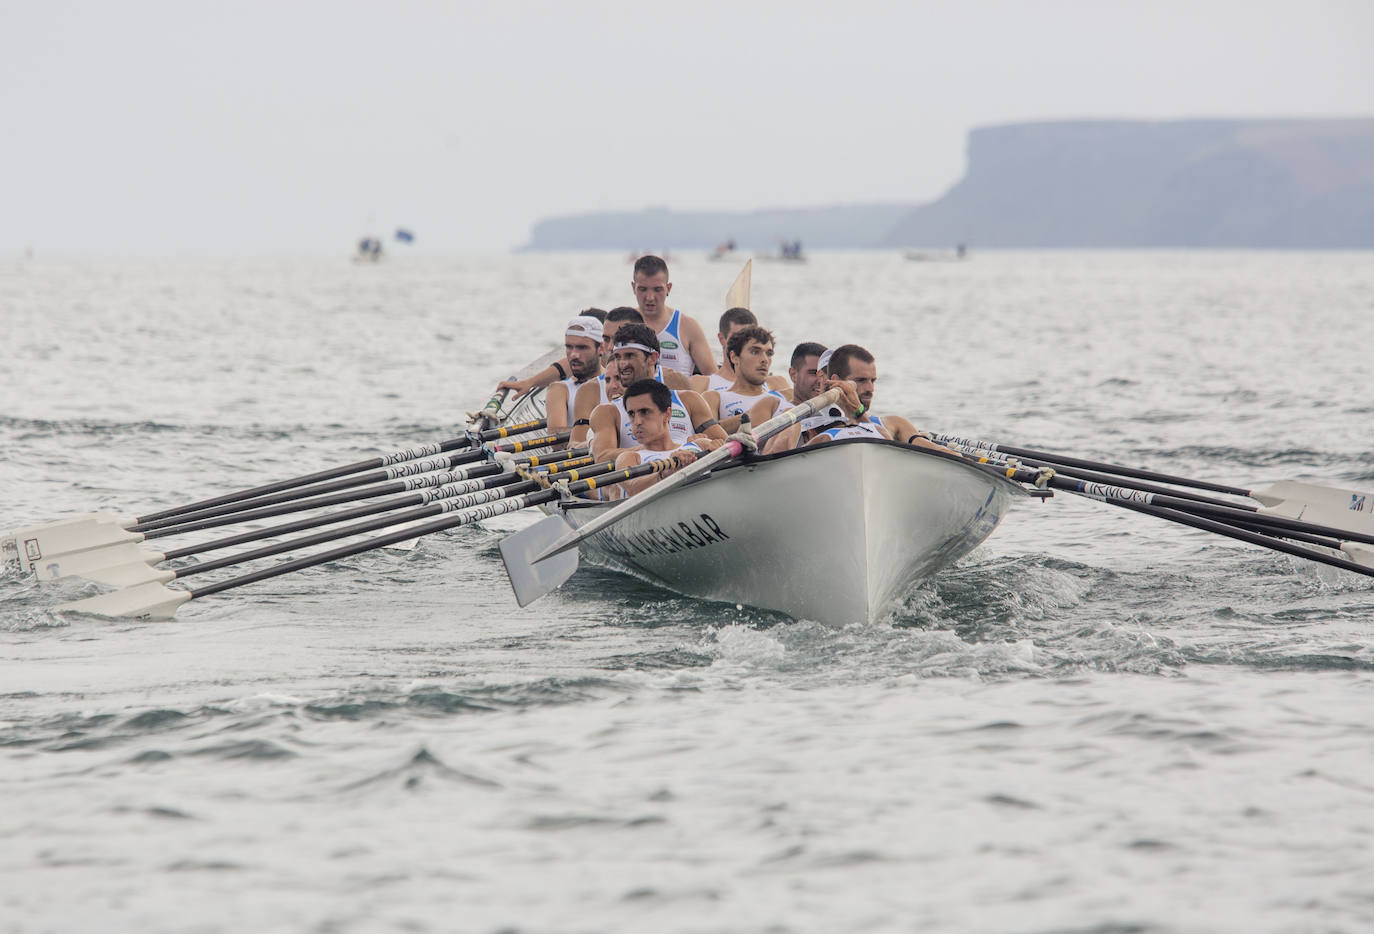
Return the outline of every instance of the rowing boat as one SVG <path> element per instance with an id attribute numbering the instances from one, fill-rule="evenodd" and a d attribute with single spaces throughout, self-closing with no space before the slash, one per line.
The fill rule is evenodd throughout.
<path id="1" fill-rule="evenodd" d="M 685 595 L 779 611 L 793 617 L 837 624 L 884 618 L 916 584 L 963 557 L 991 534 L 1015 499 L 1028 494 L 992 469 L 934 452 L 879 439 L 849 439 L 772 455 L 747 457 L 726 464 L 580 543 L 581 555 L 587 560 Z M 576 529 L 618 504 L 571 497 L 542 507 L 547 513 L 559 513 Z"/>

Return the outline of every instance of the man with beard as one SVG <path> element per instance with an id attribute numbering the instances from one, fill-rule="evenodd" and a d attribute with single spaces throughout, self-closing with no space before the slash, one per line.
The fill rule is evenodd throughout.
<path id="1" fill-rule="evenodd" d="M 616 334 L 612 366 L 618 371 L 622 385 L 628 387 L 640 380 L 655 379 L 658 374 L 659 347 L 657 336 L 649 325 L 625 324 Z M 670 390 L 669 430 L 675 444 L 682 444 L 694 433 L 703 433 L 723 441 L 727 437 L 700 394 L 690 390 Z M 592 436 L 592 453 L 598 461 L 606 459 L 636 444 L 623 397 L 610 404 L 597 405 L 589 419 Z"/>
<path id="2" fill-rule="evenodd" d="M 794 348 L 789 367 L 790 389 L 787 393 L 766 394 L 749 410 L 752 424 L 758 424 L 814 397 L 820 393 L 823 380 L 818 370 L 819 357 L 827 351 L 823 345 L 813 342 L 803 342 Z"/>
<path id="3" fill-rule="evenodd" d="M 570 376 L 550 385 L 545 396 L 547 427 L 550 432 L 571 426 L 575 420 L 574 399 L 582 386 L 596 382 L 601 370 L 602 322 L 591 316 L 579 315 L 568 322 L 565 331 L 564 348 Z"/>

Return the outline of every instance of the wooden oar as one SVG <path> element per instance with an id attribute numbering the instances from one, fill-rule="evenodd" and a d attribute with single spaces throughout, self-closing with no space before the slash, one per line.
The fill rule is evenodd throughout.
<path id="1" fill-rule="evenodd" d="M 129 532 L 146 532 L 173 527 L 188 529 L 197 528 L 200 521 L 239 514 L 247 518 L 273 514 L 261 512 L 261 508 L 322 497 L 343 490 L 351 490 L 369 484 L 383 484 L 369 489 L 387 492 L 400 492 L 396 489 L 382 490 L 391 481 L 398 481 L 479 462 L 490 458 L 491 451 L 485 448 L 418 460 L 298 489 L 253 498 L 150 522 L 141 522 L 128 527 Z M 519 440 L 500 446 L 501 450 L 520 451 L 546 447 L 566 441 L 571 430 L 560 430 L 552 433 L 520 435 Z"/>
<path id="2" fill-rule="evenodd" d="M 119 587 L 128 587 L 152 581 L 167 583 L 181 578 L 367 533 L 384 527 L 418 523 L 429 517 L 450 513 L 546 488 L 548 481 L 512 475 L 490 478 L 501 482 L 470 490 L 457 485 L 428 492 L 422 504 L 409 503 L 392 505 L 387 514 L 356 524 L 270 544 L 217 559 L 199 562 L 172 569 L 156 569 L 148 561 L 134 560 L 110 566 L 88 568 L 80 577 Z M 569 481 L 598 477 L 614 471 L 614 461 L 607 461 L 564 472 L 560 477 Z M 344 515 L 323 517 L 331 524 L 343 520 Z M 283 530 L 263 530 L 277 533 L 261 537 L 277 537 Z"/>
<path id="3" fill-rule="evenodd" d="M 374 469 L 439 452 L 433 445 L 423 445 L 374 458 L 232 493 L 137 517 L 128 517 L 108 512 L 96 512 L 53 522 L 26 527 L 0 535 L 0 567 L 20 573 L 26 572 L 49 555 L 81 548 L 83 531 L 92 532 L 97 540 L 110 539 L 112 528 L 126 528 L 144 521 L 155 521 L 181 511 L 193 511 L 237 499 L 247 498 L 322 481 L 355 472 Z M 505 396 L 504 391 L 489 402 L 481 415 L 474 416 L 467 435 L 437 444 L 450 450 L 475 443 L 471 435 L 483 425 L 488 415 L 495 417 Z M 525 378 L 543 369 L 564 354 L 561 347 L 543 354 L 520 370 L 512 379 Z M 504 437 L 521 426 L 511 426 L 486 439 Z"/>
<path id="4" fill-rule="evenodd" d="M 407 540 L 506 514 L 557 499 L 566 492 L 574 495 L 667 469 L 669 461 L 659 461 L 611 472 L 601 477 L 581 479 L 567 485 L 501 499 L 424 522 L 418 526 L 410 525 L 378 537 L 333 548 L 189 591 L 173 589 L 160 582 L 148 582 L 60 606 L 57 610 L 80 612 L 106 616 L 158 619 L 171 619 L 179 607 L 190 600 L 326 563 Z"/>
<path id="5" fill-rule="evenodd" d="M 1367 543 L 1374 542 L 1374 536 L 1255 512 L 1221 503 L 1214 504 L 1075 479 L 1068 476 L 1052 476 L 1026 467 L 1011 467 L 1007 475 L 1016 481 L 1062 490 L 1112 505 L 1132 510 L 1365 575 L 1374 576 L 1374 554 L 1363 546 L 1351 544 L 1351 540 Z M 1282 540 L 1289 535 L 1317 544 L 1345 551 L 1353 560 L 1335 557 Z"/>
<path id="6" fill-rule="evenodd" d="M 53 555 L 111 545 L 121 541 L 137 541 L 136 532 L 178 523 L 176 518 L 155 519 L 164 512 L 137 517 L 122 517 L 108 513 L 95 513 L 13 531 L 0 539 L 0 548 L 6 568 L 24 574 Z M 350 472 L 361 465 L 370 472 L 362 482 L 372 482 L 391 471 L 397 476 L 406 476 L 417 472 L 413 462 L 379 469 L 374 466 L 378 462 L 429 449 L 424 446 L 347 466 Z M 485 443 L 529 431 L 535 422 L 481 433 L 455 442 Z M 247 508 L 248 495 L 267 488 L 257 487 L 229 495 L 236 503 L 207 507 L 207 511 L 217 509 L 226 513 Z M 262 495 L 266 497 L 277 496 L 284 500 L 319 493 L 318 487 L 303 487 Z M 448 457 L 463 460 L 478 460 L 485 455 L 480 451 L 467 454 L 453 454 Z M 313 481 L 320 474 L 309 474 L 286 483 Z M 224 496 L 190 505 L 197 506 L 224 499 Z M 195 513 L 175 511 L 184 519 Z M 337 481 L 346 487 L 357 481 Z"/>
<path id="7" fill-rule="evenodd" d="M 124 542 L 138 542 L 182 533 L 235 524 L 367 498 L 400 493 L 500 471 L 501 465 L 484 463 L 457 470 L 442 470 L 377 485 L 304 500 L 287 495 L 287 501 L 274 506 L 232 511 L 225 514 L 168 525 L 161 524 L 145 532 L 117 523 L 102 522 L 91 524 L 75 523 L 58 525 L 48 529 L 41 539 L 35 539 L 33 550 L 15 562 L 17 571 L 28 571 L 72 553 L 107 547 Z M 565 431 L 484 447 L 483 452 L 471 452 L 480 456 L 522 452 L 545 447 L 567 439 Z M 472 459 L 466 454 L 449 456 L 465 460 Z"/>
<path id="8" fill-rule="evenodd" d="M 1351 532 L 1374 532 L 1374 495 L 1343 489 L 1284 479 L 1263 488 L 1247 489 L 1057 454 L 944 434 L 930 436 L 935 442 L 969 451 L 1013 456 L 1030 465 L 1098 471 L 1118 477 L 1133 478 L 1249 498 L 1262 504 L 1261 512 L 1292 518 L 1300 518 Z M 1173 495 L 1187 496 L 1177 491 L 1171 491 Z"/>
<path id="9" fill-rule="evenodd" d="M 486 464 L 401 481 L 399 491 L 407 494 L 337 512 L 319 515 L 186 547 L 160 552 L 138 548 L 138 543 L 193 529 L 171 528 L 138 535 L 135 540 L 119 542 L 108 546 L 52 555 L 34 567 L 38 580 L 53 580 L 73 576 L 120 586 L 144 579 L 147 572 L 140 568 L 171 560 L 366 516 L 416 506 L 520 482 L 522 478 L 514 471 L 544 465 L 550 472 L 567 471 L 594 464 L 592 457 L 575 451 L 511 462 L 509 466 Z M 264 518 L 290 511 L 320 508 L 375 495 L 367 490 L 359 490 L 349 495 L 327 498 L 311 503 L 298 503 L 266 509 L 252 518 Z M 211 525 L 241 524 L 239 515 L 209 521 Z"/>
<path id="10" fill-rule="evenodd" d="M 600 532 L 685 484 L 701 477 L 717 465 L 742 455 L 745 446 L 733 439 L 655 485 L 633 496 L 577 529 L 573 528 L 562 515 L 553 515 L 528 528 L 507 537 L 500 543 L 502 557 L 518 603 L 524 607 L 561 585 L 578 568 L 576 546 L 585 539 Z M 753 435 L 760 442 L 840 399 L 843 391 L 837 386 L 762 423 Z M 567 554 L 561 562 L 549 560 Z"/>

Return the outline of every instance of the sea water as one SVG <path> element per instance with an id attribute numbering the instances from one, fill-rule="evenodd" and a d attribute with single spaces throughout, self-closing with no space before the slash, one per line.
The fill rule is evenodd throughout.
<path id="1" fill-rule="evenodd" d="M 594 567 L 523 611 L 509 594 L 496 546 L 518 515 L 192 601 L 170 622 L 113 620 L 54 611 L 58 603 L 99 592 L 88 582 L 0 578 L 0 931 L 943 932 L 1368 931 L 1374 923 L 1374 581 L 1064 494 L 1018 506 L 982 548 L 908 595 L 894 616 L 876 625 L 833 626 L 678 596 Z M 100 510 L 135 515 L 457 434 L 498 380 L 561 341 L 561 325 L 580 308 L 630 302 L 629 265 L 610 253 L 468 257 L 400 256 L 369 266 L 332 258 L 11 258 L 0 261 L 0 529 Z M 905 413 L 922 427 L 1256 488 L 1289 477 L 1374 492 L 1374 256 L 1365 252 L 976 252 L 963 262 L 909 262 L 897 253 L 832 253 L 754 268 L 752 307 L 777 335 L 780 370 L 797 341 L 860 342 L 878 355 L 877 410 Z M 674 257 L 672 299 L 710 333 L 738 266 Z"/>

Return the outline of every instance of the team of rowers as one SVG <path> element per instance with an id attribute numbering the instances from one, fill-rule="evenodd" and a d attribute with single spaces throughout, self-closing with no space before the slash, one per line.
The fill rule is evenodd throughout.
<path id="1" fill-rule="evenodd" d="M 773 336 L 746 307 L 729 308 L 720 318 L 718 337 L 724 356 L 717 364 L 700 323 L 667 304 L 672 285 L 665 261 L 651 254 L 635 261 L 632 284 L 638 308 L 586 309 L 565 326 L 564 359 L 525 380 L 506 380 L 497 387 L 523 393 L 543 385 L 548 429 L 571 429 L 570 444 L 588 445 L 599 462 L 614 458 L 618 469 L 661 459 L 673 462 L 666 473 L 690 463 L 699 455 L 720 446 L 740 425 L 744 414 L 756 425 L 831 388 L 840 387 L 843 399 L 766 440 L 763 454 L 846 438 L 870 437 L 934 447 L 901 415 L 875 415 L 871 409 L 878 375 L 875 357 L 860 345 L 846 344 L 830 350 L 815 342 L 802 342 L 792 351 L 787 378 L 771 373 L 775 350 Z M 623 483 L 627 496 L 659 480 L 660 473 Z"/>

